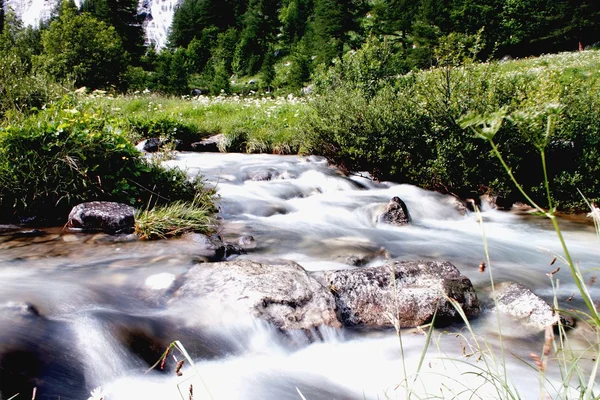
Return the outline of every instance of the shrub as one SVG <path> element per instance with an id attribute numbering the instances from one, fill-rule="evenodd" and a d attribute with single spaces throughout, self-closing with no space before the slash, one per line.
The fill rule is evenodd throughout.
<path id="1" fill-rule="evenodd" d="M 119 201 L 138 207 L 150 207 L 178 200 L 193 201 L 201 185 L 189 181 L 185 173 L 177 169 L 167 170 L 146 160 L 116 127 L 114 121 L 93 113 L 80 111 L 75 107 L 67 109 L 74 102 L 67 100 L 21 122 L 0 128 L 0 220 L 23 221 L 33 218 L 50 222 L 65 221 L 71 207 L 80 202 L 96 200 Z"/>
<path id="2" fill-rule="evenodd" d="M 504 124 L 497 134 L 498 143 L 515 176 L 541 205 L 547 203 L 539 157 L 531 143 L 544 110 L 557 103 L 562 111 L 562 121 L 545 149 L 554 202 L 561 209 L 584 208 L 584 203 L 578 195 L 577 188 L 594 201 L 600 200 L 600 182 L 597 178 L 600 161 L 600 106 L 600 76 L 596 68 L 600 53 L 595 51 L 549 56 L 538 59 L 503 63 L 476 63 L 462 47 L 459 55 L 453 54 L 448 46 L 438 52 L 440 65 L 427 71 L 412 72 L 401 76 L 392 76 L 388 64 L 383 62 L 386 43 L 369 42 L 354 54 L 348 54 L 325 74 L 318 77 L 320 96 L 310 103 L 313 117 L 305 119 L 306 145 L 311 152 L 323 154 L 349 169 L 368 169 L 380 178 L 391 179 L 469 197 L 487 192 L 498 195 L 508 204 L 522 199 L 487 146 L 474 138 L 471 132 L 462 129 L 457 122 L 465 113 L 486 114 L 502 108 L 512 115 L 522 115 L 526 122 Z"/>
<path id="3" fill-rule="evenodd" d="M 154 117 L 150 116 L 137 117 L 129 118 L 126 126 L 130 139 L 135 142 L 141 139 L 156 138 L 156 137 L 165 139 L 167 142 L 177 140 L 188 143 L 198 140 L 205 135 L 199 133 L 196 127 L 179 121 L 173 117 L 163 116 Z"/>

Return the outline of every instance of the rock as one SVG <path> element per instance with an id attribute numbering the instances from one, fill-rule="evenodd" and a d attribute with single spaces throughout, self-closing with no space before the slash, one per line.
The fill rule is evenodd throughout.
<path id="1" fill-rule="evenodd" d="M 238 240 L 238 243 L 241 248 L 247 250 L 251 249 L 255 249 L 257 245 L 255 239 L 252 235 L 243 235 L 245 236 L 241 236 Z"/>
<path id="2" fill-rule="evenodd" d="M 142 141 L 137 144 L 136 147 L 139 151 L 149 152 L 150 153 L 159 151 L 160 147 L 164 145 L 164 143 L 161 139 L 157 138 L 150 138 Z"/>
<path id="3" fill-rule="evenodd" d="M 368 264 L 378 258 L 386 259 L 390 259 L 390 254 L 385 248 L 381 248 L 381 249 L 375 252 L 366 253 L 362 254 L 359 253 L 355 254 L 343 254 L 337 255 L 332 258 L 332 261 L 341 263 L 357 267 L 364 266 Z"/>
<path id="4" fill-rule="evenodd" d="M 245 170 L 245 176 L 244 180 L 259 181 L 269 181 L 277 178 L 279 174 L 277 170 L 273 168 L 267 167 L 253 167 Z"/>
<path id="5" fill-rule="evenodd" d="M 89 239 L 88 243 L 106 244 L 123 243 L 128 243 L 135 242 L 141 239 L 134 233 L 126 234 L 108 234 L 98 233 Z"/>
<path id="6" fill-rule="evenodd" d="M 191 150 L 198 152 L 220 152 L 222 147 L 225 142 L 225 136 L 222 134 L 218 134 L 191 144 Z"/>
<path id="7" fill-rule="evenodd" d="M 395 225 L 407 225 L 410 221 L 410 216 L 407 208 L 405 203 L 399 197 L 395 196 L 391 200 L 386 209 L 384 213 L 378 217 L 378 222 L 390 224 Z"/>
<path id="8" fill-rule="evenodd" d="M 194 242 L 198 245 L 194 252 L 196 256 L 200 257 L 200 260 L 208 262 L 217 261 L 223 261 L 235 256 L 242 254 L 246 254 L 244 248 L 230 243 L 223 242 L 220 236 L 216 235 L 209 236 L 198 233 L 187 233 L 182 236 L 182 239 Z"/>
<path id="9" fill-rule="evenodd" d="M 559 316 L 555 314 L 552 307 L 546 302 L 531 291 L 518 283 L 507 282 L 496 286 L 496 291 L 495 295 L 497 304 L 500 311 L 518 319 L 531 326 L 539 329 L 544 330 L 546 326 L 558 324 Z"/>
<path id="10" fill-rule="evenodd" d="M 249 315 L 262 319 L 283 330 L 309 329 L 323 325 L 340 327 L 335 311 L 335 301 L 330 291 L 314 279 L 297 263 L 265 264 L 247 260 L 235 260 L 235 261 L 197 265 L 182 277 L 184 282 L 175 293 L 172 303 L 188 300 L 193 301 L 200 316 L 197 320 L 203 324 L 243 321 Z"/>
<path id="11" fill-rule="evenodd" d="M 135 209 L 129 205 L 113 202 L 95 201 L 93 202 L 81 203 L 74 207 L 71 211 L 68 218 L 68 226 L 72 228 L 77 228 L 87 232 L 103 232 L 112 234 L 119 233 L 133 233 L 135 224 Z"/>
<path id="12" fill-rule="evenodd" d="M 339 319 L 344 325 L 351 326 L 359 325 L 376 328 L 393 327 L 398 315 L 401 327 L 414 327 L 431 322 L 437 307 L 436 325 L 443 325 L 456 321 L 461 321 L 461 317 L 452 304 L 447 300 L 446 296 L 455 299 L 461 305 L 468 318 L 478 317 L 480 311 L 479 302 L 469 279 L 459 273 L 457 268 L 447 262 L 413 261 L 393 261 L 381 266 L 331 271 L 323 271 L 314 274 L 315 278 L 325 285 L 329 287 L 335 297 Z"/>

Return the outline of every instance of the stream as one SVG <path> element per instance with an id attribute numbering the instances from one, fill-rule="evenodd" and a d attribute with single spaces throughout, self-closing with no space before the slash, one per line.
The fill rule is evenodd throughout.
<path id="1" fill-rule="evenodd" d="M 192 242 L 182 239 L 149 242 L 120 240 L 101 234 L 67 233 L 60 227 L 22 235 L 0 234 L 0 400 L 30 399 L 36 386 L 36 399 L 88 399 L 92 390 L 102 387 L 104 400 L 129 399 L 189 399 L 192 384 L 194 399 L 404 399 L 411 390 L 419 398 L 498 398 L 495 386 L 478 375 L 486 360 L 471 352 L 475 342 L 463 324 L 434 330 L 429 348 L 424 355 L 425 333 L 418 329 L 403 330 L 400 338 L 393 329 L 375 330 L 320 328 L 310 340 L 304 332 L 281 333 L 265 322 L 251 319 L 214 325 L 209 329 L 194 325 L 194 308 L 170 307 L 160 296 L 171 283 L 198 262 Z M 235 244 L 240 237 L 251 235 L 257 246 L 240 257 L 259 261 L 294 260 L 308 271 L 353 268 L 344 261 L 350 256 L 366 257 L 369 265 L 383 264 L 387 260 L 448 260 L 470 279 L 484 303 L 490 287 L 490 267 L 495 283 L 511 281 L 520 283 L 551 303 L 555 293 L 561 307 L 584 309 L 567 266 L 560 262 L 561 248 L 549 220 L 523 212 L 497 210 L 482 204 L 483 231 L 476 214 L 460 208 L 455 198 L 404 184 L 372 181 L 365 173 L 345 176 L 319 157 L 181 152 L 166 165 L 185 169 L 190 176 L 202 175 L 208 184 L 215 185 L 219 194 L 220 236 Z M 530 353 L 541 354 L 545 333 L 527 330 L 509 318 L 498 320 L 495 313 L 484 309 L 480 318 L 470 321 L 479 341 L 490 347 L 498 359 L 498 374 L 504 346 L 509 384 L 524 399 L 540 398 L 539 373 L 525 363 L 533 364 Z M 597 274 L 600 246 L 591 220 L 583 217 L 559 220 L 571 253 L 588 281 Z M 393 196 L 401 197 L 410 212 L 411 224 L 405 227 L 377 223 L 377 217 Z M 175 339 L 180 341 L 193 362 L 185 361 L 180 378 L 173 370 L 177 361 L 186 358 L 176 349 L 168 357 L 167 368 L 148 370 Z M 561 378 L 550 362 L 546 389 L 551 397 Z M 491 263 L 482 274 L 479 267 L 485 259 L 484 237 L 487 241 Z M 559 283 L 556 293 L 547 274 L 562 266 L 554 277 Z M 589 286 L 592 297 L 600 299 L 600 283 Z M 550 265 L 555 254 L 560 260 Z"/>

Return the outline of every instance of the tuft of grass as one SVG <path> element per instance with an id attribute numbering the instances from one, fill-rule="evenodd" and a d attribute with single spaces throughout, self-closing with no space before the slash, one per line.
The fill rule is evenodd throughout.
<path id="1" fill-rule="evenodd" d="M 158 206 L 151 209 L 146 209 L 139 212 L 136 217 L 135 232 L 140 238 L 149 240 L 164 239 L 179 236 L 188 232 L 196 232 L 208 234 L 214 232 L 216 224 L 214 216 L 215 209 L 214 204 L 214 191 L 207 191 L 196 197 L 192 202 L 177 201 L 163 206 Z"/>

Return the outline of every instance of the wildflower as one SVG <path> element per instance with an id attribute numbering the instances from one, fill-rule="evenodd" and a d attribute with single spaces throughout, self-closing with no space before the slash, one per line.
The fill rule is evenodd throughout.
<path id="1" fill-rule="evenodd" d="M 90 400 L 104 400 L 104 393 L 101 387 L 97 387 L 90 392 L 91 396 L 87 399 Z"/>
<path id="2" fill-rule="evenodd" d="M 587 214 L 587 217 L 592 217 L 595 222 L 596 223 L 600 223 L 600 207 L 599 209 L 596 205 L 592 205 L 591 210 L 591 212 Z"/>

